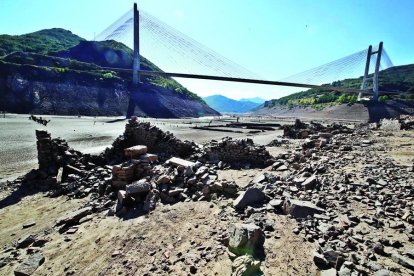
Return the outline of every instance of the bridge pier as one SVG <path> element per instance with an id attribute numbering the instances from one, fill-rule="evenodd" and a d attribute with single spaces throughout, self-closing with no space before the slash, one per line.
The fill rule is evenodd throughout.
<path id="1" fill-rule="evenodd" d="M 366 91 L 367 86 L 367 82 L 372 79 L 373 85 L 373 95 L 372 100 L 377 103 L 379 96 L 379 72 L 383 47 L 383 42 L 380 42 L 377 51 L 372 51 L 372 46 L 370 45 L 368 49 L 365 69 L 363 79 L 361 86 L 361 91 L 358 96 L 358 100 L 361 100 L 363 91 Z M 372 78 L 369 77 L 369 73 L 371 56 L 377 54 L 374 74 Z"/>
<path id="2" fill-rule="evenodd" d="M 358 96 L 358 100 L 359 102 L 362 98 L 362 91 L 366 90 L 367 83 L 368 79 L 370 64 L 370 58 L 372 54 L 372 46 L 371 44 L 368 48 L 367 56 L 366 60 L 366 64 L 363 79 L 360 90 L 361 89 L 362 90 L 359 94 Z"/>
<path id="3" fill-rule="evenodd" d="M 135 107 L 135 102 L 133 98 L 134 93 L 138 92 L 140 84 L 140 73 L 139 75 L 140 67 L 140 59 L 139 26 L 139 11 L 136 3 L 134 3 L 133 12 L 134 16 L 133 20 L 134 24 L 134 35 L 133 42 L 134 46 L 133 53 L 133 59 L 132 82 L 132 86 L 130 90 L 130 96 L 128 108 L 127 113 L 127 119 L 134 115 Z"/>
<path id="4" fill-rule="evenodd" d="M 377 57 L 376 62 L 374 75 L 373 82 L 373 92 L 374 94 L 373 99 L 374 101 L 378 101 L 379 93 L 379 73 L 381 58 L 383 47 L 383 42 L 381 41 L 376 52 L 377 53 Z"/>

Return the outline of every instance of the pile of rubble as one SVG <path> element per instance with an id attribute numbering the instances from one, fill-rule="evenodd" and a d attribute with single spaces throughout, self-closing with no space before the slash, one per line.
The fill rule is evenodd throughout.
<path id="1" fill-rule="evenodd" d="M 412 242 L 414 241 L 414 200 L 414 174 L 411 168 L 397 165 L 390 160 L 371 153 L 377 141 L 367 139 L 367 129 L 357 129 L 352 133 L 327 135 L 323 133 L 315 134 L 306 139 L 301 148 L 277 156 L 273 168 L 276 174 L 266 173 L 257 177 L 251 184 L 233 203 L 234 208 L 240 212 L 242 217 L 249 221 L 254 213 L 273 212 L 289 215 L 297 220 L 298 226 L 293 232 L 303 236 L 303 240 L 317 244 L 317 249 L 314 253 L 314 262 L 321 270 L 332 269 L 342 275 L 367 275 L 375 272 L 382 273 L 377 275 L 388 275 L 392 273 L 376 262 L 379 257 L 389 257 L 395 262 L 410 270 L 414 270 L 414 260 L 407 257 L 411 253 L 398 250 L 404 247 L 401 241 L 382 235 L 391 229 L 404 235 Z M 356 162 L 361 162 L 364 166 L 361 173 L 349 172 Z M 364 211 L 358 211 L 358 206 Z"/>
<path id="2" fill-rule="evenodd" d="M 405 130 L 414 129 L 414 116 L 408 115 L 400 115 L 400 118 L 383 119 L 378 123 L 372 123 L 370 126 L 371 129 L 378 129 L 389 131 Z"/>
<path id="3" fill-rule="evenodd" d="M 199 159 L 204 162 L 210 162 L 217 163 L 220 161 L 231 164 L 232 167 L 247 168 L 251 166 L 260 167 L 264 167 L 272 164 L 273 160 L 271 156 L 264 146 L 255 145 L 252 139 L 247 138 L 243 139 L 233 139 L 230 137 L 226 137 L 219 141 L 212 141 L 203 147 L 201 152 L 199 155 Z"/>
<path id="4" fill-rule="evenodd" d="M 66 142 L 60 138 L 52 139 L 50 135 L 47 131 L 43 130 L 36 130 L 37 145 L 38 159 L 39 169 L 43 171 L 47 172 L 51 174 L 57 174 L 57 170 L 60 164 L 58 163 L 62 163 L 62 159 L 66 153 L 69 148 Z"/>
<path id="5" fill-rule="evenodd" d="M 200 162 L 193 162 L 175 157 L 168 160 L 163 164 L 157 164 L 157 159 L 155 155 L 147 154 L 147 146 L 137 146 L 125 149 L 125 155 L 133 156 L 134 158 L 120 165 L 114 166 L 112 172 L 112 188 L 117 190 L 117 195 L 118 201 L 110 212 L 119 214 L 126 211 L 131 208 L 138 208 L 148 213 L 156 207 L 157 202 L 161 202 L 167 204 L 172 204 L 181 201 L 194 201 L 209 200 L 213 197 L 224 196 L 234 196 L 238 193 L 237 185 L 233 182 L 221 182 L 217 181 L 217 166 L 204 164 Z M 152 160 L 148 157 L 152 155 Z"/>
<path id="6" fill-rule="evenodd" d="M 387 234 L 390 229 L 404 235 L 409 242 L 414 242 L 414 188 L 414 169 L 398 165 L 373 151 L 378 142 L 367 127 L 359 127 L 352 129 L 336 124 L 325 127 L 317 123 L 306 124 L 297 120 L 294 126 L 285 126 L 285 136 L 296 139 L 305 138 L 301 146 L 273 157 L 261 146 L 256 146 L 251 139 L 238 139 L 226 138 L 201 146 L 179 140 L 173 136 L 145 123 L 139 123 L 133 117 L 128 123 L 124 134 L 101 156 L 89 156 L 73 150 L 62 139 L 52 139 L 47 132 L 37 131 L 39 158 L 39 169 L 31 180 L 53 179 L 51 195 L 65 194 L 76 198 L 90 195 L 90 201 L 84 207 L 57 221 L 60 232 L 75 231 L 74 225 L 87 220 L 91 213 L 107 211 L 109 215 L 122 215 L 129 211 L 148 213 L 155 209 L 158 204 L 173 204 L 179 202 L 221 200 L 232 198 L 232 221 L 238 218 L 239 222 L 230 225 L 227 237 L 223 241 L 233 262 L 233 275 L 244 275 L 248 273 L 259 273 L 264 255 L 263 241 L 274 228 L 264 215 L 270 212 L 289 216 L 298 222 L 294 233 L 301 236 L 305 242 L 315 243 L 316 249 L 312 256 L 314 263 L 322 270 L 330 269 L 341 275 L 366 275 L 375 273 L 391 273 L 377 262 L 378 258 L 388 257 L 394 262 L 409 270 L 414 270 L 414 263 L 401 240 Z M 233 181 L 218 180 L 218 170 L 225 168 L 226 163 L 235 167 L 243 168 L 271 165 L 270 170 L 259 175 L 246 187 L 242 189 Z M 363 167 L 355 171 L 356 163 Z M 394 267 L 394 272 L 400 272 Z"/>
<path id="7" fill-rule="evenodd" d="M 118 163 L 123 160 L 125 160 L 124 149 L 137 145 L 146 145 L 150 151 L 158 155 L 161 160 L 165 160 L 172 156 L 189 157 L 194 151 L 196 147 L 194 143 L 187 141 L 182 141 L 176 138 L 172 133 L 163 131 L 150 123 L 138 122 L 137 117 L 133 116 L 126 125 L 124 134 L 118 137 L 113 143 L 111 148 L 109 148 L 104 152 L 103 156 L 109 163 L 114 164 Z"/>
<path id="8" fill-rule="evenodd" d="M 284 132 L 283 136 L 288 138 L 295 139 L 304 139 L 308 137 L 313 134 L 321 133 L 329 133 L 335 135 L 341 133 L 352 133 L 352 129 L 349 128 L 343 125 L 334 123 L 330 125 L 324 126 L 322 124 L 314 122 L 310 122 L 310 124 L 303 123 L 298 119 L 296 119 L 294 125 L 285 125 L 283 128 Z"/>

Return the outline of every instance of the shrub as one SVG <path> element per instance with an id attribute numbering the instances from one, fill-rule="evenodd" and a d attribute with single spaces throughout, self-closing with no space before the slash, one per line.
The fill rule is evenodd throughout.
<path id="1" fill-rule="evenodd" d="M 53 69 L 54 72 L 59 73 L 65 73 L 67 70 L 65 68 L 55 67 Z"/>
<path id="2" fill-rule="evenodd" d="M 391 99 L 390 98 L 390 97 L 386 95 L 382 95 L 384 96 L 380 96 L 378 99 L 379 102 L 385 102 Z"/>
<path id="3" fill-rule="evenodd" d="M 112 72 L 107 72 L 109 73 L 105 73 L 102 75 L 103 79 L 111 79 L 115 78 L 115 74 Z"/>

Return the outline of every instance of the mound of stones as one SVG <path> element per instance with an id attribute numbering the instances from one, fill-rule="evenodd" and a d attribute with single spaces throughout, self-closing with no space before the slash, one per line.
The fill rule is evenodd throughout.
<path id="1" fill-rule="evenodd" d="M 213 162 L 217 163 L 220 161 L 232 164 L 233 167 L 245 168 L 254 167 L 264 167 L 273 163 L 273 159 L 264 146 L 255 145 L 252 139 L 247 138 L 243 139 L 233 139 L 230 137 L 224 137 L 222 140 L 218 141 L 213 140 L 202 148 L 199 159 L 205 162 Z"/>
<path id="2" fill-rule="evenodd" d="M 111 212 L 119 214 L 128 210 L 128 208 L 138 208 L 145 212 L 149 212 L 155 208 L 157 203 L 173 204 L 182 201 L 196 201 L 209 200 L 213 197 L 222 196 L 235 196 L 237 193 L 237 185 L 232 182 L 221 182 L 217 181 L 217 166 L 204 164 L 200 162 L 194 162 L 175 157 L 168 160 L 163 164 L 159 164 L 155 154 L 147 154 L 147 146 L 137 146 L 125 149 L 125 155 L 133 156 L 133 158 L 119 165 L 113 166 L 112 173 L 112 188 L 117 191 L 117 195 L 118 201 Z"/>
<path id="3" fill-rule="evenodd" d="M 193 154 L 196 147 L 194 143 L 177 139 L 172 133 L 163 131 L 155 126 L 145 122 L 138 122 L 137 117 L 133 116 L 126 125 L 124 133 L 113 142 L 112 146 L 105 151 L 103 155 L 107 162 L 114 164 L 118 163 L 123 160 L 125 160 L 124 149 L 137 145 L 144 145 L 152 152 L 158 155 L 161 160 L 165 160 L 172 156 L 176 156 L 184 158 L 188 157 Z"/>
<path id="4" fill-rule="evenodd" d="M 283 136 L 288 138 L 295 139 L 304 139 L 309 137 L 310 135 L 320 133 L 329 133 L 329 135 L 335 135 L 341 133 L 351 133 L 352 129 L 340 124 L 335 123 L 330 125 L 324 126 L 322 124 L 314 122 L 310 122 L 309 124 L 302 122 L 298 119 L 296 119 L 294 125 L 285 125 L 283 128 L 284 132 Z"/>
<path id="5" fill-rule="evenodd" d="M 133 210 L 143 214 L 151 212 L 159 204 L 174 204 L 179 202 L 211 200 L 233 198 L 234 215 L 241 220 L 229 227 L 227 243 L 229 255 L 233 261 L 233 275 L 245 275 L 251 273 L 260 273 L 260 262 L 263 255 L 263 246 L 265 234 L 273 229 L 272 223 L 263 218 L 266 211 L 289 216 L 298 222 L 294 233 L 301 236 L 305 242 L 314 243 L 316 248 L 312 261 L 322 270 L 335 271 L 341 275 L 369 275 L 375 273 L 391 273 L 377 262 L 379 257 L 385 257 L 413 272 L 413 256 L 406 250 L 405 242 L 383 235 L 391 230 L 405 236 L 410 242 L 414 241 L 414 193 L 414 173 L 412 167 L 404 167 L 376 153 L 372 149 L 382 149 L 380 144 L 367 125 L 351 129 L 337 124 L 325 126 L 314 123 L 306 124 L 296 120 L 295 125 L 285 127 L 285 137 L 304 139 L 301 146 L 273 157 L 263 147 L 257 146 L 249 139 L 238 139 L 224 138 L 220 141 L 213 141 L 203 146 L 181 141 L 171 134 L 145 123 L 140 123 L 133 117 L 128 123 L 124 134 L 102 156 L 90 156 L 71 149 L 64 140 L 51 138 L 47 132 L 37 130 L 39 169 L 26 175 L 25 181 L 37 183 L 48 183 L 53 196 L 64 194 L 74 198 L 90 196 L 90 201 L 82 208 L 58 220 L 56 225 L 61 233 L 71 233 L 77 230 L 76 225 L 88 220 L 92 213 L 107 210 L 109 215 L 124 215 Z M 232 166 L 238 168 L 263 167 L 270 165 L 268 171 L 260 174 L 246 187 L 241 190 L 233 181 L 218 181 L 217 170 Z M 362 164 L 362 168 L 355 172 L 355 163 Z M 41 257 L 33 262 L 40 263 Z M 395 267 L 393 272 L 400 273 Z"/>
<path id="6" fill-rule="evenodd" d="M 266 172 L 256 178 L 233 202 L 234 208 L 248 221 L 256 214 L 271 212 L 287 215 L 297 220 L 298 225 L 294 233 L 302 236 L 305 241 L 315 243 L 317 249 L 314 253 L 314 262 L 321 270 L 332 269 L 340 275 L 370 275 L 378 271 L 388 276 L 392 273 L 376 262 L 379 256 L 385 256 L 409 270 L 413 272 L 413 260 L 403 243 L 399 240 L 384 237 L 384 232 L 394 231 L 407 237 L 410 242 L 414 241 L 414 200 L 414 174 L 412 168 L 396 164 L 391 160 L 373 153 L 373 149 L 379 146 L 376 140 L 367 139 L 369 130 L 365 127 L 360 127 L 349 133 L 333 130 L 329 133 L 325 128 L 321 132 L 308 135 L 300 147 L 295 150 L 278 155 L 272 167 L 273 172 Z M 360 174 L 347 172 L 357 161 L 363 164 Z M 293 129 L 311 129 L 308 125 Z M 259 221 L 264 230 L 267 221 Z M 360 206 L 365 211 L 361 213 L 356 206 Z"/>
<path id="7" fill-rule="evenodd" d="M 373 123 L 370 125 L 371 129 L 379 129 L 388 131 L 407 130 L 414 129 L 414 116 L 408 115 L 400 115 L 400 118 L 383 119 L 378 123 Z"/>

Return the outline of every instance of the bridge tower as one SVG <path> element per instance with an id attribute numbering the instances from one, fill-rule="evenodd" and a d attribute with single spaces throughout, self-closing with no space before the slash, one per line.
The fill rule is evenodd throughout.
<path id="1" fill-rule="evenodd" d="M 136 88 L 140 80 L 139 72 L 140 68 L 140 54 L 139 23 L 139 11 L 137 7 L 137 3 L 134 3 L 133 14 L 134 12 L 134 37 L 133 44 L 134 42 L 133 63 L 133 84 Z"/>
<path id="2" fill-rule="evenodd" d="M 134 115 L 135 107 L 135 102 L 133 96 L 136 91 L 138 91 L 140 83 L 140 76 L 139 72 L 140 68 L 140 58 L 139 24 L 139 11 L 136 3 L 134 3 L 133 12 L 133 28 L 134 26 L 133 35 L 133 47 L 134 45 L 133 54 L 132 83 L 129 102 L 128 106 L 127 115 L 126 117 L 129 118 Z"/>
<path id="3" fill-rule="evenodd" d="M 367 89 L 368 83 L 368 82 L 372 80 L 373 86 L 373 99 L 374 101 L 378 101 L 379 93 L 379 72 L 382 53 L 383 47 L 383 42 L 380 42 L 377 50 L 376 51 L 372 51 L 372 47 L 371 45 L 368 47 L 366 63 L 363 79 L 360 90 L 364 91 Z M 369 73 L 371 57 L 372 56 L 374 55 L 377 54 L 374 75 L 373 73 L 373 77 L 369 77 Z M 362 96 L 362 92 L 360 92 L 358 96 L 358 100 L 361 100 Z"/>

